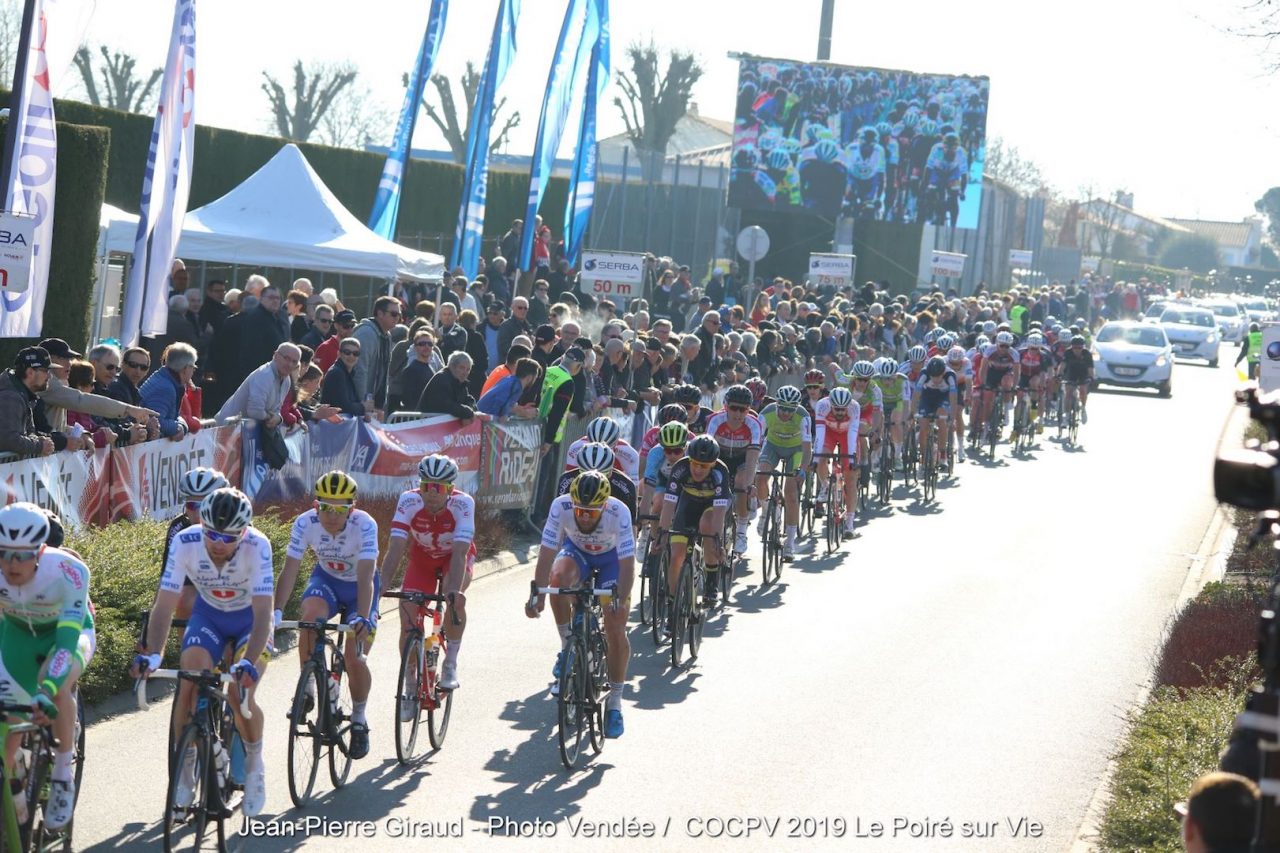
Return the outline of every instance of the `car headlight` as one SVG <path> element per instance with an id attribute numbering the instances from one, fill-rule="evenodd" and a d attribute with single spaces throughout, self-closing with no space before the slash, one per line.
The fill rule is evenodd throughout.
<path id="1" fill-rule="evenodd" d="M 1155 360 L 1154 365 L 1157 367 L 1164 367 L 1168 362 L 1166 356 L 1161 355 Z"/>
<path id="2" fill-rule="evenodd" d="M 1213 344 L 1217 342 L 1217 336 L 1214 334 L 1209 334 L 1206 339 L 1206 343 Z"/>
<path id="3" fill-rule="evenodd" d="M 1101 353 L 1096 350 L 1092 350 L 1092 358 L 1096 361 L 1102 360 Z"/>

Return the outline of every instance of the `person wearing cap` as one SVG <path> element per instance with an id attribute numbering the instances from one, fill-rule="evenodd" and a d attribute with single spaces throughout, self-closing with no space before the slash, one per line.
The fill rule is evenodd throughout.
<path id="1" fill-rule="evenodd" d="M 563 441 L 564 434 L 565 416 L 574 401 L 576 384 L 575 380 L 581 373 L 586 357 L 582 349 L 572 345 L 565 352 L 559 363 L 548 368 L 543 380 L 539 409 L 539 415 L 544 421 L 542 454 Z"/>
<path id="2" fill-rule="evenodd" d="M 39 347 L 26 347 L 18 352 L 13 367 L 0 374 L 0 451 L 14 453 L 24 456 L 47 456 L 57 449 L 53 435 L 39 433 L 35 427 L 34 410 L 39 396 L 49 387 L 51 362 L 48 352 Z M 65 448 L 65 435 L 62 442 Z"/>
<path id="3" fill-rule="evenodd" d="M 311 362 L 326 372 L 339 359 L 339 345 L 341 340 L 352 335 L 356 326 L 356 318 L 354 312 L 348 309 L 344 309 L 337 312 L 334 316 L 331 335 L 316 347 Z"/>
<path id="4" fill-rule="evenodd" d="M 556 330 L 549 324 L 545 324 L 535 329 L 532 340 L 533 346 L 531 355 L 545 371 L 557 358 L 555 354 L 558 341 Z"/>
<path id="5" fill-rule="evenodd" d="M 39 395 L 53 432 L 63 432 L 66 422 L 65 414 L 68 409 L 103 418 L 120 419 L 128 417 L 144 422 L 158 413 L 144 406 L 125 403 L 110 397 L 83 393 L 66 385 L 65 380 L 72 359 L 82 357 L 60 338 L 49 338 L 41 342 L 39 346 L 50 360 L 51 374 L 47 386 Z"/>
<path id="6" fill-rule="evenodd" d="M 1192 784 L 1187 801 L 1177 803 L 1174 807 L 1182 822 L 1182 840 L 1187 853 L 1246 853 L 1250 850 L 1258 820 L 1260 793 L 1258 786 L 1250 779 L 1233 773 L 1212 772 L 1201 776 Z"/>

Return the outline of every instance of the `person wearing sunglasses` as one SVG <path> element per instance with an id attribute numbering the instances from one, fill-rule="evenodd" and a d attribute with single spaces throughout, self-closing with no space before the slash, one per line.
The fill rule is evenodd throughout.
<path id="1" fill-rule="evenodd" d="M 734 550 L 739 556 L 747 552 L 747 531 L 749 524 L 749 502 L 755 486 L 755 474 L 763 441 L 764 426 L 758 415 L 750 409 L 753 401 L 752 392 L 744 385 L 732 385 L 724 393 L 724 409 L 714 414 L 709 421 L 706 433 L 717 441 L 720 449 L 720 458 L 729 471 L 735 494 L 737 521 Z"/>
<path id="2" fill-rule="evenodd" d="M 236 488 L 224 487 L 211 492 L 200 503 L 200 528 L 180 531 L 174 542 L 151 612 L 145 647 L 135 658 L 129 673 L 135 678 L 145 678 L 148 672 L 159 668 L 174 614 L 185 580 L 190 577 L 198 595 L 183 637 L 179 667 L 190 670 L 212 670 L 230 650 L 234 662 L 227 671 L 237 679 L 229 688 L 230 705 L 245 748 L 244 814 L 251 818 L 262 812 L 266 799 L 265 770 L 263 762 L 264 717 L 255 695 L 266 668 L 273 623 L 274 580 L 271 541 L 252 525 L 253 513 L 250 499 Z M 178 759 L 178 806 L 190 806 L 197 786 L 195 748 Z M 194 706 L 192 682 L 180 681 L 171 736 L 178 738 Z M 249 689 L 247 700 L 251 716 L 241 715 L 241 693 Z"/>
<path id="3" fill-rule="evenodd" d="M 200 523 L 199 507 L 202 500 L 214 491 L 228 486 L 229 482 L 221 472 L 208 467 L 196 467 L 183 474 L 178 483 L 178 496 L 183 502 L 182 511 L 172 518 L 166 531 L 161 568 L 168 565 L 169 557 L 176 536 L 184 530 Z M 175 609 L 175 618 L 188 619 L 196 599 L 196 590 L 190 579 L 186 577 L 179 601 Z"/>
<path id="4" fill-rule="evenodd" d="M 858 478 L 851 473 L 856 467 L 860 407 L 847 387 L 836 386 L 829 395 L 818 401 L 815 408 L 815 430 L 814 447 L 822 455 L 845 454 L 843 483 L 846 512 L 843 520 L 843 539 L 853 539 Z M 829 458 L 815 460 L 819 499 L 815 507 L 815 515 L 820 517 L 829 489 Z"/>
<path id="5" fill-rule="evenodd" d="M 763 448 L 760 455 L 756 491 L 762 502 L 769 493 L 769 475 L 781 461 L 784 472 L 791 475 L 784 483 L 784 513 L 785 535 L 782 558 L 789 563 L 794 559 L 795 541 L 799 518 L 799 482 L 810 465 L 812 451 L 811 442 L 812 433 L 811 420 L 802 406 L 802 393 L 797 387 L 786 385 L 778 389 L 775 402 L 765 407 L 759 414 L 765 426 Z M 762 512 L 759 527 L 762 536 L 765 516 Z"/>
<path id="6" fill-rule="evenodd" d="M 68 551 L 46 545 L 51 529 L 48 516 L 39 506 L 21 501 L 0 509 L 0 643 L 0 680 L 6 686 L 4 700 L 39 707 L 31 721 L 51 727 L 58 744 L 51 775 L 51 787 L 43 822 L 48 829 L 57 831 L 69 823 L 75 803 L 74 758 L 76 712 L 75 686 L 93 654 L 92 621 L 88 606 L 90 574 L 84 562 Z M 16 753 L 17 735 L 6 750 L 6 770 L 13 771 L 10 757 Z"/>
<path id="7" fill-rule="evenodd" d="M 440 684 L 441 689 L 458 689 L 457 659 L 467 620 L 465 592 L 471 582 L 475 553 L 475 505 L 472 496 L 455 487 L 460 469 L 451 458 L 442 454 L 424 456 L 418 465 L 419 489 L 403 492 L 398 501 L 380 574 L 389 586 L 398 571 L 405 552 L 409 550 L 409 564 L 401 585 L 403 590 L 447 595 L 451 614 L 445 621 L 445 632 L 448 643 Z M 402 653 L 409 631 L 413 628 L 415 605 L 402 601 L 400 607 L 400 648 Z M 418 710 L 415 702 L 403 702 L 399 710 L 402 720 L 409 721 Z"/>
<path id="8" fill-rule="evenodd" d="M 356 507 L 357 485 L 352 477 L 339 469 L 324 473 L 314 484 L 315 504 L 295 520 L 275 596 L 274 620 L 276 625 L 294 590 L 301 563 L 308 549 L 316 560 L 300 602 L 299 620 L 309 622 L 327 621 L 336 614 L 355 629 L 347 638 L 344 653 L 350 677 L 352 701 L 350 754 L 355 760 L 367 756 L 369 749 L 369 729 L 366 710 L 372 677 L 365 656 L 376 632 L 380 578 L 375 570 L 378 556 L 378 526 L 370 514 Z M 310 658 L 316 642 L 315 631 L 302 631 L 298 643 L 300 666 Z M 309 699 L 314 708 L 314 682 L 308 682 Z"/>
<path id="9" fill-rule="evenodd" d="M 996 390 L 1002 388 L 1006 391 L 1012 391 L 1019 381 L 1020 375 L 1020 355 L 1013 346 L 1015 339 L 1010 331 L 1001 331 L 996 334 L 995 344 L 985 349 L 979 371 L 978 383 L 981 390 L 978 415 L 971 421 L 974 429 L 989 423 L 990 416 Z M 1000 441 L 1000 435 L 995 440 Z"/>
<path id="10" fill-rule="evenodd" d="M 718 535 L 724 529 L 723 518 L 732 496 L 732 481 L 728 469 L 720 458 L 720 448 L 715 439 L 708 435 L 699 435 L 688 442 L 685 457 L 676 462 L 671 471 L 658 526 L 660 535 L 668 539 L 670 558 L 667 569 L 667 590 L 674 601 L 679 576 L 687 552 L 689 536 L 695 533 L 708 534 L 718 538 L 704 538 L 705 572 L 704 598 L 707 607 L 715 606 L 718 589 L 718 575 L 722 555 Z"/>
<path id="11" fill-rule="evenodd" d="M 589 422 L 584 435 L 571 444 L 566 454 L 566 470 L 578 466 L 577 456 L 580 450 L 588 443 L 603 443 L 612 449 L 618 468 L 633 481 L 640 480 L 639 453 L 626 440 L 621 438 L 621 427 L 617 421 L 606 415 L 601 415 Z"/>
<path id="12" fill-rule="evenodd" d="M 644 483 L 645 491 L 641 504 L 647 515 L 660 516 L 662 501 L 668 487 L 672 470 L 676 462 L 684 457 L 689 437 L 688 429 L 682 421 L 672 420 L 658 428 L 656 446 L 646 456 Z M 656 518 L 641 530 L 638 551 L 644 553 L 644 537 L 657 535 L 658 531 Z"/>
<path id="13" fill-rule="evenodd" d="M 609 480 L 612 496 L 621 501 L 626 506 L 634 524 L 637 511 L 637 487 L 634 479 L 619 469 L 615 451 L 608 445 L 602 442 L 590 442 L 581 446 L 575 456 L 574 465 L 561 474 L 557 483 L 556 495 L 568 494 L 573 481 L 580 472 L 589 470 L 601 473 Z"/>
<path id="14" fill-rule="evenodd" d="M 544 609 L 547 597 L 536 590 L 549 585 L 564 588 L 590 583 L 595 589 L 613 588 L 614 594 L 602 597 L 609 683 L 605 717 L 605 737 L 618 738 L 625 732 L 621 707 L 630 649 L 626 626 L 634 577 L 635 545 L 631 514 L 621 500 L 612 496 L 609 478 L 598 471 L 582 471 L 573 479 L 568 493 L 553 499 L 545 522 L 533 582 L 533 591 L 525 606 L 526 616 L 537 619 Z M 571 632 L 572 603 L 563 596 L 554 596 L 550 601 L 560 648 L 553 670 L 553 693 L 558 691 L 559 679 L 564 660 L 564 649 Z"/>

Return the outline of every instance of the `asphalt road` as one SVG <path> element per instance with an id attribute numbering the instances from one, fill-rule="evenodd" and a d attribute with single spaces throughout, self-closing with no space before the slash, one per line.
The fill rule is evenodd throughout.
<path id="1" fill-rule="evenodd" d="M 292 811 L 286 787 L 286 706 L 297 676 L 295 657 L 275 663 L 264 680 L 269 832 L 296 832 L 292 838 L 236 838 L 233 850 L 350 850 L 361 832 L 379 849 L 409 849 L 431 842 L 404 834 L 462 832 L 462 847 L 520 846 L 642 849 L 644 838 L 588 838 L 586 833 L 652 832 L 663 848 L 851 846 L 874 850 L 1064 851 L 1071 843 L 1150 666 L 1161 633 L 1213 511 L 1209 463 L 1230 403 L 1234 377 L 1226 350 L 1220 370 L 1180 363 L 1169 401 L 1148 392 L 1104 391 L 1093 396 L 1079 451 L 1066 452 L 1047 434 L 1030 458 L 965 464 L 927 508 L 902 491 L 892 510 L 874 516 L 837 559 L 803 556 L 784 571 L 781 584 L 762 590 L 755 568 L 737 588 L 732 609 L 708 625 L 700 660 L 688 671 L 673 672 L 636 627 L 624 735 L 578 773 L 564 772 L 555 746 L 555 705 L 547 692 L 556 643 L 549 614 L 535 623 L 522 614 L 530 573 L 518 568 L 474 583 L 452 723 L 444 749 L 415 769 L 396 766 L 391 721 L 397 659 L 390 619 L 374 652 L 373 747 L 343 790 L 332 792 L 322 769 L 315 799 L 305 812 Z M 89 761 L 76 822 L 78 850 L 158 850 L 158 819 L 164 801 L 166 710 L 158 709 L 97 722 L 88 732 Z M 354 822 L 305 826 L 307 820 Z"/>

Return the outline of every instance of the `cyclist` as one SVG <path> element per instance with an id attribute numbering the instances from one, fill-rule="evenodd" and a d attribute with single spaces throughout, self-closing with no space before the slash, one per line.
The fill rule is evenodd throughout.
<path id="1" fill-rule="evenodd" d="M 804 377 L 805 387 L 805 396 L 803 400 L 803 405 L 810 418 L 814 419 L 816 403 L 826 396 L 826 375 L 822 370 L 815 368 L 807 371 Z"/>
<path id="2" fill-rule="evenodd" d="M 346 473 L 336 469 L 321 476 L 314 485 L 314 507 L 298 516 L 294 522 L 282 572 L 275 590 L 275 616 L 276 624 L 294 589 L 297 575 L 306 551 L 311 550 L 316 560 L 300 603 L 300 620 L 310 622 L 326 621 L 333 615 L 344 616 L 355 631 L 348 635 L 345 651 L 353 705 L 350 755 L 357 760 L 366 756 L 369 750 L 369 731 L 366 710 L 372 676 L 364 656 L 376 630 L 378 596 L 381 584 L 376 569 L 378 554 L 378 525 L 368 513 L 356 507 L 357 483 Z M 298 641 L 299 661 L 304 664 L 312 654 L 316 640 L 314 631 L 302 631 Z M 308 697 L 314 702 L 314 680 L 307 682 Z"/>
<path id="3" fill-rule="evenodd" d="M 910 384 L 914 386 L 921 374 L 926 360 L 929 356 L 926 347 L 921 345 L 915 345 L 908 350 L 907 359 L 898 365 L 898 371 L 905 376 Z"/>
<path id="4" fill-rule="evenodd" d="M 996 344 L 987 348 L 983 353 L 979 376 L 980 395 L 979 412 L 970 428 L 975 432 L 991 421 L 991 413 L 996 389 L 1011 390 L 1018 384 L 1020 369 L 1019 352 L 1013 348 L 1014 338 L 1010 331 L 999 331 L 996 336 Z M 996 440 L 1000 441 L 1000 436 L 996 435 Z"/>
<path id="5" fill-rule="evenodd" d="M 720 450 L 716 440 L 707 434 L 692 439 L 687 446 L 686 455 L 673 466 L 659 523 L 659 530 L 669 535 L 670 558 L 667 570 L 668 591 L 674 600 L 679 576 L 687 551 L 689 533 L 696 532 L 718 537 L 723 528 L 723 517 L 732 496 L 730 473 L 720 457 Z M 705 577 L 704 598 L 708 606 L 715 605 L 718 595 L 718 574 L 721 558 L 720 544 L 716 538 L 706 538 L 702 541 L 705 560 Z"/>
<path id="6" fill-rule="evenodd" d="M 772 400 L 768 395 L 768 387 L 766 382 L 759 377 L 752 377 L 744 383 L 752 395 L 753 401 L 751 406 L 753 413 L 758 414 Z"/>
<path id="7" fill-rule="evenodd" d="M 440 679 L 441 690 L 458 689 L 457 659 L 467 620 L 465 592 L 471 582 L 475 553 L 475 511 L 473 497 L 454 487 L 460 469 L 452 459 L 441 454 L 423 456 L 418 466 L 420 488 L 403 492 L 398 501 L 381 570 L 382 577 L 388 585 L 398 569 L 406 548 L 410 551 L 409 564 L 401 585 L 403 590 L 446 595 L 451 615 L 446 621 L 447 652 Z M 415 623 L 414 612 L 416 605 L 401 600 L 401 651 Z M 402 699 L 401 718 L 410 721 L 416 712 L 415 703 Z"/>
<path id="8" fill-rule="evenodd" d="M 621 501 L 627 508 L 634 523 L 637 511 L 636 484 L 632 479 L 617 468 L 614 451 L 607 444 L 595 442 L 583 445 L 577 456 L 577 465 L 562 473 L 557 484 L 557 495 L 567 494 L 574 479 L 581 470 L 593 470 L 604 474 L 611 483 L 611 496 Z"/>
<path id="9" fill-rule="evenodd" d="M 1076 334 L 1071 337 L 1069 347 L 1063 355 L 1062 364 L 1062 379 L 1066 386 L 1066 393 L 1078 392 L 1081 418 L 1081 423 L 1087 423 L 1087 400 L 1090 387 L 1094 377 L 1094 364 L 1092 355 L 1086 348 L 1086 339 L 1082 334 Z"/>
<path id="10" fill-rule="evenodd" d="M 686 423 L 691 433 L 696 435 L 705 433 L 707 423 L 713 413 L 709 408 L 701 405 L 702 393 L 697 385 L 684 384 L 675 389 L 675 402 L 686 409 Z"/>
<path id="11" fill-rule="evenodd" d="M 1030 394 L 1030 422 L 1033 435 L 1044 430 L 1040 422 L 1041 404 L 1045 394 L 1046 378 L 1052 374 L 1053 358 L 1046 345 L 1042 333 L 1033 331 L 1029 333 L 1023 346 L 1018 349 L 1019 362 L 1021 367 L 1018 385 L 1018 397 L 1019 401 L 1029 390 Z"/>
<path id="12" fill-rule="evenodd" d="M 610 447 L 614 454 L 614 464 L 635 483 L 640 477 L 640 461 L 638 452 L 626 441 L 620 438 L 621 428 L 617 421 L 607 416 L 599 416 L 589 422 L 584 436 L 573 442 L 566 453 L 566 471 L 578 466 L 576 458 L 579 451 L 586 443 L 602 443 Z"/>
<path id="13" fill-rule="evenodd" d="M 687 427 L 682 422 L 674 421 L 663 426 L 659 434 L 660 452 L 651 453 L 647 461 L 645 476 L 645 484 L 649 487 L 650 503 L 644 506 L 648 514 L 657 516 L 660 512 L 662 498 L 665 494 L 674 463 L 684 457 L 689 436 Z M 656 519 L 647 526 L 656 532 Z"/>
<path id="14" fill-rule="evenodd" d="M 876 366 L 876 376 L 872 377 L 872 385 L 880 392 L 883 410 L 888 413 L 892 445 L 897 458 L 902 459 L 903 427 L 903 413 L 910 401 L 911 393 L 911 385 L 905 374 L 899 372 L 897 363 L 893 358 L 883 357 L 872 363 Z"/>
<path id="15" fill-rule="evenodd" d="M 536 586 L 576 587 L 579 583 L 589 583 L 599 590 L 616 585 L 616 595 L 602 597 L 610 688 L 606 703 L 605 737 L 618 739 L 624 732 L 621 704 L 630 650 L 625 628 L 634 576 L 635 544 L 630 516 L 621 502 L 611 496 L 609 481 L 597 471 L 583 471 L 576 476 L 567 495 L 561 495 L 552 502 L 544 528 L 534 578 Z M 561 646 L 553 672 L 558 682 L 566 645 L 571 633 L 571 602 L 560 596 L 554 596 L 551 606 Z M 538 593 L 526 605 L 526 615 L 536 619 L 544 609 L 546 596 Z"/>
<path id="16" fill-rule="evenodd" d="M 872 127 L 863 127 L 858 134 L 858 142 L 848 147 L 845 154 L 845 164 L 849 182 L 847 202 L 852 208 L 853 215 L 857 218 L 876 218 L 883 194 L 886 166 L 884 148 L 879 144 L 876 129 Z"/>
<path id="17" fill-rule="evenodd" d="M 869 464 L 872 469 L 879 470 L 879 450 L 884 418 L 884 404 L 882 392 L 873 381 L 877 371 L 871 361 L 861 360 L 854 363 L 851 375 L 840 374 L 841 382 L 848 380 L 853 399 L 859 406 L 860 427 L 858 433 L 857 451 L 859 467 Z M 906 402 L 909 398 L 909 391 L 904 391 L 901 407 L 905 409 Z M 896 447 L 899 461 L 903 459 L 900 442 Z"/>
<path id="18" fill-rule="evenodd" d="M 919 417 L 918 445 L 923 453 L 931 418 L 937 430 L 938 440 L 935 459 L 942 459 L 942 452 L 946 445 L 952 412 L 957 406 L 957 388 L 955 375 L 948 367 L 945 359 L 935 355 L 927 361 L 923 375 L 915 383 L 915 415 Z"/>
<path id="19" fill-rule="evenodd" d="M 31 716 L 34 723 L 51 726 L 57 742 L 45 822 L 50 830 L 60 830 L 70 822 L 75 803 L 74 758 L 76 711 L 75 686 L 95 651 L 89 609 L 90 572 L 83 562 L 67 550 L 46 545 L 52 529 L 46 512 L 32 503 L 18 502 L 0 509 L 0 615 L 0 699 L 8 703 L 35 705 L 39 710 Z M 6 743 L 5 768 L 11 771 L 21 735 L 11 735 Z"/>
<path id="20" fill-rule="evenodd" d="M 843 478 L 843 485 L 845 501 L 844 529 L 843 538 L 850 539 L 854 536 L 857 478 L 848 473 L 856 468 L 858 431 L 860 420 L 860 409 L 847 388 L 840 386 L 833 389 L 829 396 L 819 401 L 816 407 L 816 430 L 814 445 L 818 454 L 829 454 L 842 453 L 848 457 L 844 462 L 846 472 Z M 818 493 L 821 499 L 827 497 L 828 481 L 828 458 L 819 458 L 814 462 L 818 481 Z"/>
<path id="21" fill-rule="evenodd" d="M 687 413 L 683 406 L 676 403 L 669 403 L 659 408 L 657 425 L 650 428 L 645 432 L 638 450 L 639 456 L 639 468 L 643 472 L 648 470 L 648 453 L 658 442 L 659 432 L 662 426 L 673 421 L 677 421 L 684 425 L 687 418 Z M 639 484 L 639 498 L 637 503 L 639 507 L 648 507 L 652 501 L 653 495 L 647 482 L 641 480 Z M 643 552 L 643 546 L 637 549 Z M 641 536 L 645 535 L 642 529 Z"/>
<path id="22" fill-rule="evenodd" d="M 726 391 L 724 397 L 724 409 L 714 414 L 708 423 L 706 434 L 715 439 L 719 447 L 719 457 L 728 470 L 735 494 L 736 516 L 734 550 L 738 555 L 746 554 L 750 493 L 753 487 L 763 440 L 763 423 L 751 410 L 752 393 L 745 385 L 732 385 Z"/>
<path id="23" fill-rule="evenodd" d="M 201 500 L 211 492 L 229 485 L 225 476 L 220 472 L 208 467 L 199 467 L 188 470 L 180 479 L 178 485 L 179 496 L 184 500 L 184 510 L 172 519 L 166 531 L 162 567 L 168 563 L 168 557 L 174 539 L 179 532 L 199 523 L 199 508 Z M 185 582 L 181 597 L 175 612 L 176 619 L 187 619 L 196 599 L 195 589 L 189 578 Z"/>
<path id="24" fill-rule="evenodd" d="M 811 443 L 812 428 L 809 416 L 801 407 L 802 397 L 800 390 L 789 384 L 778 389 L 776 401 L 767 407 L 759 414 L 765 426 L 763 447 L 760 455 L 757 480 L 757 493 L 763 501 L 769 494 L 769 472 L 773 471 L 781 460 L 784 473 L 793 475 L 784 482 L 785 539 L 783 546 L 783 561 L 794 560 L 795 541 L 799 518 L 799 479 L 809 467 L 812 452 Z M 762 536 L 765 518 L 763 514 L 759 523 Z"/>
<path id="25" fill-rule="evenodd" d="M 965 434 L 964 414 L 973 380 L 972 366 L 962 347 L 953 345 L 947 352 L 947 367 L 955 376 L 957 388 L 957 404 L 953 409 L 953 417 L 955 433 L 958 438 L 962 438 Z M 964 462 L 966 458 L 963 441 L 957 441 L 957 456 L 960 462 Z"/>
<path id="26" fill-rule="evenodd" d="M 211 671 L 231 646 L 236 661 L 229 670 L 237 679 L 230 688 L 231 708 L 245 748 L 244 814 L 250 818 L 262 812 L 266 797 L 263 745 L 264 718 L 253 691 L 248 696 L 251 718 L 240 716 L 240 693 L 259 684 L 269 661 L 268 645 L 271 637 L 274 582 L 271 543 L 264 534 L 252 526 L 252 504 L 241 491 L 226 486 L 207 495 L 200 504 L 201 530 L 185 530 L 176 537 L 152 610 L 145 650 L 135 658 L 131 673 L 138 678 L 159 667 L 175 608 L 181 594 L 184 579 L 190 576 L 198 595 L 182 641 L 181 669 Z M 179 759 L 178 806 L 189 806 L 195 800 L 195 749 Z M 176 713 L 172 735 L 177 740 L 194 706 L 190 681 L 179 681 Z"/>

